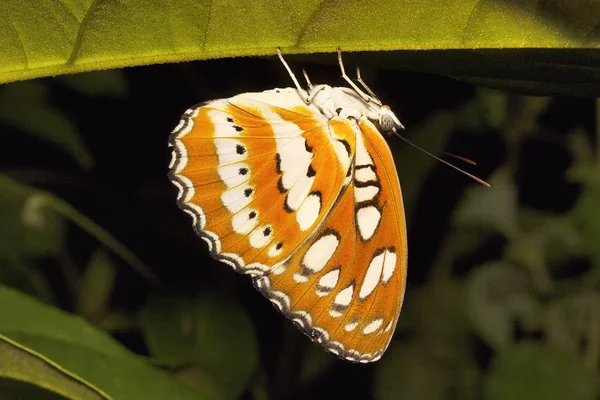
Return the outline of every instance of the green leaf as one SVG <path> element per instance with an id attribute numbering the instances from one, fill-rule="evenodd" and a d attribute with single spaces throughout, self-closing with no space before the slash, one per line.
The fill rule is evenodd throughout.
<path id="1" fill-rule="evenodd" d="M 465 193 L 464 198 L 454 212 L 452 217 L 453 223 L 457 226 L 472 226 L 489 229 L 494 232 L 500 233 L 504 235 L 508 238 L 514 237 L 518 231 L 518 218 L 517 214 L 518 206 L 516 186 L 511 175 L 505 167 L 501 167 L 490 177 L 489 182 L 492 187 L 476 186 L 472 187 Z"/>
<path id="2" fill-rule="evenodd" d="M 63 395 L 69 399 L 82 400 L 88 400 L 109 399 L 108 396 L 79 378 L 37 353 L 7 338 L 0 335 L 0 376 L 24 382 L 27 382 Z"/>
<path id="3" fill-rule="evenodd" d="M 46 281 L 46 277 L 37 270 L 36 261 L 40 258 L 57 256 L 63 248 L 66 231 L 66 224 L 63 218 L 52 210 L 42 207 L 42 203 L 39 198 L 34 195 L 34 191 L 0 175 L 0 219 L 1 223 L 0 236 L 0 282 L 9 284 L 46 299 L 51 299 L 52 295 Z"/>
<path id="4" fill-rule="evenodd" d="M 96 250 L 93 254 L 82 276 L 77 288 L 78 292 L 76 309 L 79 314 L 93 321 L 97 321 L 104 316 L 108 308 L 109 303 L 116 276 L 116 269 L 109 256 L 104 250 Z"/>
<path id="5" fill-rule="evenodd" d="M 65 397 L 55 393 L 31 384 L 11 379 L 0 378 L 0 391 L 5 399 L 18 400 L 24 399 L 47 400 L 65 400 Z"/>
<path id="6" fill-rule="evenodd" d="M 553 346 L 572 351 L 584 350 L 584 359 L 585 365 L 591 368 L 597 368 L 600 356 L 598 350 L 600 346 L 600 294 L 588 290 L 581 293 L 577 293 L 561 299 L 554 301 L 548 305 L 545 330 L 548 343 Z"/>
<path id="7" fill-rule="evenodd" d="M 399 329 L 408 326 L 422 335 L 432 333 L 450 335 L 459 335 L 464 333 L 468 323 L 464 313 L 464 287 L 459 281 L 448 279 L 436 279 L 421 288 L 413 288 L 410 301 L 405 301 L 399 323 Z"/>
<path id="8" fill-rule="evenodd" d="M 42 7 L 37 3 L 24 0 L 5 0 L 0 7 L 0 17 L 5 23 L 0 26 L 0 82 L 44 76 L 145 64 L 250 55 L 274 55 L 278 45 L 287 53 L 334 52 L 339 45 L 347 51 L 462 49 L 544 49 L 537 57 L 525 57 L 526 51 L 512 52 L 519 59 L 490 62 L 492 75 L 525 77 L 528 82 L 540 81 L 540 76 L 546 77 L 544 81 L 584 81 L 597 89 L 599 71 L 589 67 L 598 57 L 593 48 L 600 42 L 598 30 L 600 5 L 596 2 L 532 1 L 487 1 L 467 2 L 462 0 L 403 2 L 391 2 L 386 0 L 328 1 L 291 0 L 284 3 L 276 0 L 242 1 L 232 2 L 227 0 L 154 2 L 140 0 L 108 1 L 45 0 Z M 466 62 L 465 57 L 447 53 L 415 52 L 422 62 L 411 64 L 407 59 L 387 65 L 419 68 L 463 76 L 487 77 L 488 65 Z M 588 48 L 576 56 L 563 51 L 558 57 L 548 57 L 548 48 L 570 49 Z M 570 67 L 576 69 L 577 74 L 563 74 Z"/>
<path id="9" fill-rule="evenodd" d="M 58 342 L 73 342 L 104 354 L 115 356 L 121 356 L 129 354 L 125 348 L 114 341 L 106 334 L 96 329 L 79 317 L 75 317 L 55 308 L 48 306 L 5 286 L 0 285 L 0 304 L 11 304 L 11 307 L 0 307 L 0 332 L 14 339 L 13 335 L 20 336 L 25 334 L 34 336 L 38 334 Z"/>
<path id="10" fill-rule="evenodd" d="M 550 274 L 549 266 L 559 261 L 565 261 L 568 257 L 580 252 L 582 239 L 581 234 L 572 218 L 554 215 L 524 208 L 520 212 L 520 234 L 511 240 L 505 250 L 505 259 L 527 268 L 535 289 L 543 293 L 552 293 L 555 285 Z"/>
<path id="11" fill-rule="evenodd" d="M 298 378 L 298 380 L 304 384 L 309 385 L 311 381 L 315 380 L 318 377 L 330 370 L 335 359 L 325 352 L 319 346 L 307 346 L 302 362 Z"/>
<path id="12" fill-rule="evenodd" d="M 378 400 L 394 400 L 399 398 L 425 400 L 450 399 L 474 399 L 479 385 L 479 377 L 475 361 L 469 353 L 468 342 L 464 341 L 464 336 L 440 335 L 436 332 L 431 332 L 419 335 L 417 339 L 393 342 L 379 363 L 376 372 L 374 386 L 374 398 Z"/>
<path id="13" fill-rule="evenodd" d="M 578 224 L 582 233 L 582 245 L 585 250 L 592 258 L 596 266 L 600 266 L 600 246 L 598 246 L 598 238 L 600 238 L 600 209 L 598 206 L 600 203 L 600 187 L 589 185 L 579 198 L 575 207 L 571 213 L 571 215 Z"/>
<path id="14" fill-rule="evenodd" d="M 485 264 L 480 266 L 470 274 L 466 287 L 466 303 L 467 313 L 475 329 L 485 342 L 495 348 L 502 348 L 513 342 L 514 323 L 519 320 L 526 331 L 532 331 L 540 326 L 540 312 L 541 308 L 529 286 L 529 282 L 527 276 L 524 272 L 505 262 L 498 261 Z"/>
<path id="15" fill-rule="evenodd" d="M 68 154 L 77 161 L 82 168 L 89 169 L 93 166 L 94 162 L 92 155 L 81 138 L 75 126 L 57 110 L 47 103 L 47 89 L 41 82 L 20 82 L 0 88 L 0 121 L 13 126 L 32 136 L 50 143 Z"/>
<path id="16" fill-rule="evenodd" d="M 375 379 L 374 398 L 378 400 L 392 400 L 397 399 L 400 393 L 404 399 L 434 400 L 442 398 L 452 384 L 452 374 L 449 368 L 436 360 L 418 347 L 403 343 L 393 343 L 379 363 L 379 369 Z"/>
<path id="17" fill-rule="evenodd" d="M 238 398 L 248 384 L 251 375 L 257 368 L 258 346 L 253 327 L 250 320 L 244 311 L 237 303 L 216 295 L 206 294 L 193 297 L 171 293 L 153 296 L 148 302 L 141 315 L 142 330 L 152 354 L 161 362 L 171 365 L 186 364 L 191 363 L 205 370 L 229 400 Z"/>
<path id="18" fill-rule="evenodd" d="M 581 359 L 574 353 L 563 350 L 546 347 L 533 343 L 526 342 L 515 346 L 508 347 L 500 351 L 493 363 L 489 374 L 484 382 L 484 400 L 528 400 L 532 399 L 547 400 L 590 400 L 596 397 L 593 371 L 585 369 Z"/>
<path id="19" fill-rule="evenodd" d="M 142 276 L 150 281 L 155 281 L 155 275 L 146 264 L 109 233 L 67 203 L 49 193 L 26 186 L 9 177 L 0 174 L 0 188 L 4 193 L 17 201 L 26 202 L 21 218 L 21 222 L 14 222 L 11 226 L 17 233 L 20 224 L 26 225 L 33 230 L 39 230 L 46 226 L 49 216 L 58 216 L 70 220 L 86 231 L 124 260 Z M 29 244 L 29 236 L 18 239 Z M 52 249 L 56 250 L 59 245 L 53 245 Z M 6 232 L 7 236 L 11 236 L 11 232 Z M 0 235 L 4 232 L 0 231 Z"/>
<path id="20" fill-rule="evenodd" d="M 178 382 L 163 372 L 153 368 L 142 358 L 130 352 L 103 332 L 94 327 L 80 318 L 43 304 L 7 287 L 0 286 L 0 304 L 10 304 L 10 307 L 0 307 L 0 334 L 6 336 L 24 346 L 31 349 L 64 370 L 75 374 L 115 399 L 157 399 L 175 398 L 184 400 L 189 399 L 219 399 L 212 391 L 202 387 L 191 388 Z"/>

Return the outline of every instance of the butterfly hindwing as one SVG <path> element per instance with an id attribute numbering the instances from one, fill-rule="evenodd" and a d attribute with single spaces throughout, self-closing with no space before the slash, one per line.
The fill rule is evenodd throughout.
<path id="1" fill-rule="evenodd" d="M 375 126 L 365 118 L 354 125 L 356 140 L 350 184 L 344 188 L 333 209 L 321 226 L 292 257 L 265 276 L 255 278 L 255 285 L 266 296 L 306 334 L 330 351 L 347 360 L 358 362 L 377 361 L 386 349 L 396 326 L 405 290 L 407 255 L 405 222 L 401 194 L 396 171 L 390 150 Z"/>

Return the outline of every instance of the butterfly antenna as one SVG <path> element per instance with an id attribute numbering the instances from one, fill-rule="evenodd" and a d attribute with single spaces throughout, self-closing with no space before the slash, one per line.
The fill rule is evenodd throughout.
<path id="1" fill-rule="evenodd" d="M 407 143 L 444 164 L 458 171 L 471 178 L 477 182 L 487 187 L 490 187 L 490 184 L 483 180 L 444 160 L 425 150 L 404 137 L 394 129 L 393 132 L 395 135 Z M 462 157 L 456 156 L 460 159 Z M 469 159 L 464 159 L 467 160 Z"/>
<path id="2" fill-rule="evenodd" d="M 446 152 L 444 152 L 442 153 L 450 157 L 457 159 L 474 166 L 476 165 L 476 162 L 468 158 L 464 157 L 452 153 Z"/>

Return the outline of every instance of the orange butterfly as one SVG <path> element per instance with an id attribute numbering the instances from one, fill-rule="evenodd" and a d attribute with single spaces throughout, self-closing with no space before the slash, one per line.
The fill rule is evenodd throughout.
<path id="1" fill-rule="evenodd" d="M 389 344 L 397 323 L 405 291 L 407 260 L 406 224 L 399 181 L 391 152 L 383 136 L 404 128 L 389 107 L 385 106 L 363 82 L 357 68 L 357 79 L 368 93 L 363 92 L 345 73 L 340 49 L 338 55 L 342 76 L 352 88 L 312 85 L 305 72 L 308 90 L 302 89 L 278 48 L 278 55 L 297 87 L 241 94 L 228 99 L 214 100 L 187 110 L 169 140 L 173 149 L 170 178 L 179 189 L 178 202 L 181 209 L 191 215 L 196 233 L 206 242 L 213 257 L 252 277 L 255 287 L 304 333 L 327 350 L 348 361 L 366 363 L 379 360 Z"/>

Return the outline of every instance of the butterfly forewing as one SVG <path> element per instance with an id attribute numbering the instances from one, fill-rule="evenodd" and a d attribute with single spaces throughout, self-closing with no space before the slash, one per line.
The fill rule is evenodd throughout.
<path id="1" fill-rule="evenodd" d="M 269 275 L 255 278 L 255 285 L 305 333 L 335 354 L 350 361 L 369 362 L 378 360 L 387 347 L 395 328 L 404 295 L 407 257 L 405 222 L 398 179 L 391 154 L 383 138 L 372 123 L 365 119 L 358 124 L 354 165 L 351 182 L 343 191 L 335 206 L 323 224 L 307 242 L 283 265 Z"/>
<path id="2" fill-rule="evenodd" d="M 174 148 L 170 179 L 180 188 L 179 206 L 193 217 L 196 231 L 208 244 L 212 255 L 239 271 L 253 275 L 262 275 L 287 258 L 306 240 L 329 212 L 343 187 L 349 170 L 354 133 L 350 127 L 340 127 L 331 136 L 328 123 L 315 108 L 302 102 L 294 89 L 278 89 L 259 93 L 250 93 L 223 100 L 217 100 L 187 111 L 171 137 L 171 144 Z"/>

